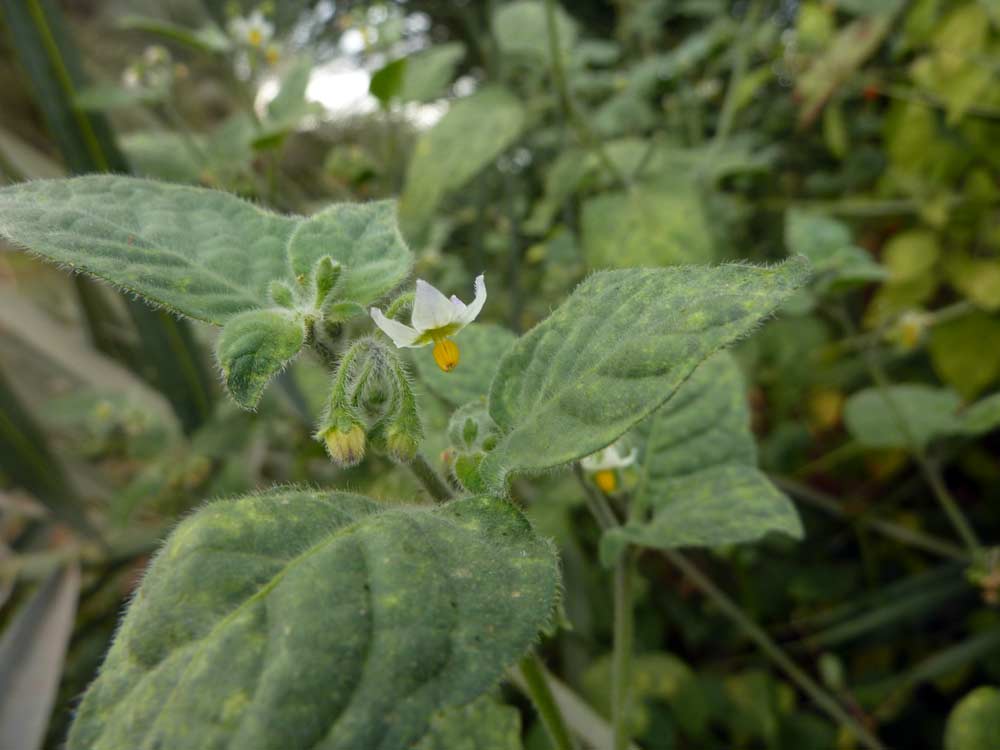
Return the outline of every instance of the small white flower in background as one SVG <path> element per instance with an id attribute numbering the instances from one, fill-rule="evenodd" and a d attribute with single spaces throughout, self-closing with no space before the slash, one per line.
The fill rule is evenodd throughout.
<path id="1" fill-rule="evenodd" d="M 450 339 L 478 316 L 486 300 L 486 291 L 484 275 L 479 275 L 474 282 L 475 298 L 468 306 L 454 295 L 449 299 L 432 285 L 419 278 L 416 282 L 416 290 L 410 326 L 389 318 L 378 308 L 371 308 L 370 313 L 377 326 L 390 337 L 398 348 L 419 348 L 434 343 L 433 357 L 442 371 L 449 372 L 457 366 L 459 359 L 459 349 Z"/>
<path id="2" fill-rule="evenodd" d="M 624 446 L 620 440 L 603 449 L 581 459 L 580 464 L 584 471 L 593 475 L 594 481 L 600 489 L 606 493 L 615 492 L 617 485 L 616 470 L 625 468 L 635 463 L 638 453 L 634 447 L 626 455 Z"/>
<path id="3" fill-rule="evenodd" d="M 236 16 L 229 22 L 229 31 L 232 38 L 238 42 L 254 48 L 258 48 L 269 42 L 273 35 L 274 29 L 273 25 L 266 20 L 261 10 L 257 9 L 247 17 Z"/>

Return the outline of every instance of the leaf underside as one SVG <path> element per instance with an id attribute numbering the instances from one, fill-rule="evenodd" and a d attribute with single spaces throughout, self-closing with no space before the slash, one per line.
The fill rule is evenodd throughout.
<path id="1" fill-rule="evenodd" d="M 157 748 L 266 750 L 287 748 L 396 750 L 406 748 L 425 734 L 432 715 L 480 696 L 525 652 L 553 610 L 558 582 L 556 556 L 513 505 L 492 498 L 467 498 L 436 507 L 384 506 L 357 495 L 278 489 L 259 496 L 212 503 L 178 527 L 151 566 L 125 618 L 98 678 L 86 694 L 70 734 L 69 750 L 150 750 Z"/>

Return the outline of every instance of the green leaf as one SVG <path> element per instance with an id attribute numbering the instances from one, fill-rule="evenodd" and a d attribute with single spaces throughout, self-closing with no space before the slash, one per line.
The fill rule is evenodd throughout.
<path id="1" fill-rule="evenodd" d="M 392 203 L 336 204 L 309 218 L 280 215 L 265 211 L 227 193 L 120 176 L 98 175 L 62 180 L 47 180 L 14 185 L 0 190 L 0 232 L 14 243 L 70 268 L 83 270 L 176 312 L 219 325 L 241 312 L 260 308 L 273 279 L 291 280 L 288 274 L 307 275 L 318 258 L 328 254 L 345 266 L 340 293 L 346 299 L 364 304 L 386 293 L 408 274 L 411 255 L 396 230 Z"/>
<path id="2" fill-rule="evenodd" d="M 827 274 L 835 284 L 853 284 L 887 279 L 887 272 L 874 261 L 868 252 L 853 242 L 849 228 L 841 222 L 830 217 L 797 209 L 786 211 L 785 222 L 785 234 L 786 244 L 790 253 L 805 255 L 812 262 L 817 274 Z"/>
<path id="3" fill-rule="evenodd" d="M 515 708 L 498 703 L 492 696 L 486 695 L 479 698 L 468 705 L 452 709 L 434 717 L 431 721 L 430 732 L 416 745 L 415 750 L 520 750 L 523 746 L 521 742 L 520 714 Z"/>
<path id="4" fill-rule="evenodd" d="M 671 265 L 686 263 L 706 263 L 714 259 L 710 229 L 697 193 L 689 190 L 673 191 L 654 188 L 636 188 L 626 192 L 605 193 L 589 199 L 584 203 L 582 215 L 582 235 L 584 252 L 589 266 L 596 268 Z"/>
<path id="5" fill-rule="evenodd" d="M 305 340 L 306 331 L 303 317 L 282 309 L 270 309 L 245 312 L 228 321 L 224 327 L 217 343 L 216 354 L 227 388 L 236 402 L 244 409 L 254 409 L 258 403 L 266 385 L 276 375 L 298 354 Z"/>
<path id="6" fill-rule="evenodd" d="M 265 135 L 275 131 L 292 129 L 297 126 L 302 118 L 311 112 L 313 108 L 307 98 L 306 94 L 313 68 L 313 61 L 306 56 L 295 62 L 283 78 L 278 93 L 267 106 L 267 117 L 264 127 Z"/>
<path id="7" fill-rule="evenodd" d="M 772 268 L 732 265 L 713 267 L 690 266 L 661 269 L 629 269 L 596 273 L 587 279 L 552 315 L 518 340 L 501 361 L 490 392 L 490 414 L 504 435 L 498 446 L 483 462 L 483 478 L 499 490 L 509 472 L 540 471 L 576 460 L 606 446 L 658 408 L 681 385 L 697 365 L 719 349 L 745 336 L 809 278 L 809 263 L 797 257 Z"/>
<path id="8" fill-rule="evenodd" d="M 204 138 L 194 137 L 190 143 L 185 135 L 164 131 L 136 131 L 121 138 L 121 146 L 133 167 L 135 173 L 140 176 L 156 178 L 172 182 L 198 184 L 207 166 L 199 155 L 193 152 L 192 147 L 204 149 Z"/>
<path id="9" fill-rule="evenodd" d="M 409 165 L 405 189 L 400 201 L 400 218 L 404 225 L 419 229 L 432 214 L 447 194 L 463 185 L 494 160 L 518 138 L 525 125 L 525 112 L 517 97 L 501 87 L 486 88 L 455 103 L 437 124 L 421 136 L 416 145 Z"/>
<path id="10" fill-rule="evenodd" d="M 457 66 L 465 54 L 465 46 L 458 42 L 441 44 L 407 57 L 400 93 L 400 99 L 405 102 L 427 102 L 442 97 L 454 77 Z"/>
<path id="11" fill-rule="evenodd" d="M 601 554 L 606 563 L 612 563 L 628 543 L 664 549 L 686 546 L 715 547 L 758 540 L 773 530 L 801 539 L 802 528 L 793 504 L 756 468 L 756 456 L 743 377 L 732 357 L 723 351 L 701 364 L 670 400 L 638 427 L 640 480 L 633 493 L 637 519 L 607 533 L 602 541 Z"/>
<path id="12" fill-rule="evenodd" d="M 909 433 L 918 446 L 924 446 L 935 439 L 961 432 L 961 424 L 956 414 L 961 400 L 954 391 L 918 384 L 899 384 L 886 388 L 884 395 L 879 388 L 868 388 L 854 394 L 847 400 L 844 410 L 844 422 L 851 436 L 863 446 L 871 448 L 909 448 L 911 443 L 901 426 L 900 420 L 904 420 Z"/>
<path id="13" fill-rule="evenodd" d="M 465 704 L 489 689 L 529 647 L 554 610 L 558 584 L 557 558 L 551 545 L 537 536 L 517 508 L 494 498 L 467 498 L 439 506 L 383 506 L 362 496 L 281 488 L 259 495 L 209 504 L 177 527 L 151 566 L 129 608 L 96 682 L 88 690 L 69 735 L 69 750 L 132 750 L 141 746 L 191 750 L 295 748 L 402 750 L 425 735 L 433 713 Z"/>
<path id="14" fill-rule="evenodd" d="M 451 372 L 443 372 L 429 356 L 415 356 L 414 361 L 421 380 L 437 395 L 454 406 L 461 406 L 480 397 L 487 395 L 498 363 L 502 357 L 512 346 L 517 337 L 506 328 L 491 324 L 477 324 L 464 329 L 456 341 L 460 351 L 460 365 Z"/>
<path id="15" fill-rule="evenodd" d="M 493 17 L 493 32 L 500 50 L 506 54 L 533 58 L 538 61 L 548 60 L 549 44 L 545 3 L 541 0 L 515 0 L 499 7 Z M 576 40 L 577 34 L 576 22 L 556 3 L 555 8 L 556 28 L 563 59 L 567 58 Z"/>
<path id="16" fill-rule="evenodd" d="M 64 659 L 73 629 L 80 590 L 80 572 L 76 563 L 51 573 L 32 597 L 6 625 L 0 643 L 0 747 L 22 750 L 38 750 L 42 748 L 51 712 L 55 703 L 64 665 Z"/>
<path id="17" fill-rule="evenodd" d="M 945 731 L 944 750 L 990 750 L 996 747 L 997 738 L 1000 737 L 1000 689 L 990 686 L 981 686 L 968 693 L 955 707 L 949 715 Z"/>
<path id="18" fill-rule="evenodd" d="M 961 415 L 961 422 L 963 431 L 975 435 L 984 434 L 1000 427 L 1000 393 L 993 393 L 968 407 Z"/>
<path id="19" fill-rule="evenodd" d="M 986 341 L 1000 341 L 1000 319 L 977 311 L 970 314 L 936 324 L 931 330 L 928 349 L 934 369 L 944 383 L 953 387 L 967 400 L 976 397 L 1000 377 L 1000 347 L 982 345 Z"/>
<path id="20" fill-rule="evenodd" d="M 167 89 L 132 88 L 111 84 L 95 84 L 80 90 L 75 97 L 75 103 L 80 109 L 88 111 L 106 111 L 156 103 L 164 100 L 169 93 Z"/>
<path id="21" fill-rule="evenodd" d="M 812 123 L 835 92 L 855 75 L 857 69 L 878 49 L 886 35 L 892 29 L 896 11 L 863 17 L 852 22 L 841 29 L 823 54 L 814 59 L 811 65 L 797 80 L 796 93 L 800 105 L 799 126 L 807 126 Z"/>
<path id="22" fill-rule="evenodd" d="M 380 101 L 383 106 L 387 106 L 392 100 L 398 97 L 401 92 L 406 68 L 408 63 L 406 58 L 400 58 L 386 64 L 372 75 L 369 85 L 369 92 Z"/>

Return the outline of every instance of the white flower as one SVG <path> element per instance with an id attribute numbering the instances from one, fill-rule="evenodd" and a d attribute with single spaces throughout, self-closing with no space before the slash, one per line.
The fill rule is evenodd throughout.
<path id="1" fill-rule="evenodd" d="M 628 454 L 624 454 L 624 446 L 618 441 L 595 453 L 581 459 L 580 464 L 584 470 L 593 473 L 610 470 L 625 468 L 632 465 L 637 457 L 637 451 L 634 447 Z"/>
<path id="2" fill-rule="evenodd" d="M 583 469 L 591 475 L 594 482 L 606 495 L 617 491 L 618 485 L 616 470 L 625 468 L 633 464 L 637 457 L 637 451 L 634 447 L 628 454 L 624 454 L 624 446 L 621 439 L 603 449 L 581 459 L 580 464 Z"/>
<path id="3" fill-rule="evenodd" d="M 262 12 L 258 9 L 246 17 L 234 17 L 229 24 L 229 33 L 238 42 L 248 46 L 258 48 L 267 43 L 273 37 L 274 26 L 266 20 Z"/>
<path id="4" fill-rule="evenodd" d="M 449 299 L 433 286 L 421 279 L 417 280 L 410 326 L 389 318 L 378 308 L 371 308 L 370 313 L 377 326 L 391 338 L 396 346 L 402 348 L 419 348 L 434 343 L 433 355 L 439 367 L 446 372 L 454 369 L 459 359 L 458 347 L 449 339 L 478 316 L 486 300 L 486 291 L 484 275 L 479 275 L 474 282 L 475 298 L 468 306 L 454 295 Z"/>

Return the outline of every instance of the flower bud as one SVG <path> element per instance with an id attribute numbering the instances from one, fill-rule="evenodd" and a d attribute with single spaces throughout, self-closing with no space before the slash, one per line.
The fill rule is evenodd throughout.
<path id="1" fill-rule="evenodd" d="M 317 309 L 321 308 L 341 277 L 342 267 L 340 263 L 334 260 L 329 256 L 323 256 L 316 263 L 313 269 L 313 285 L 315 294 L 314 304 Z"/>
<path id="2" fill-rule="evenodd" d="M 357 465 L 364 458 L 366 439 L 365 430 L 360 423 L 346 416 L 334 421 L 329 427 L 319 432 L 317 436 L 324 441 L 327 451 L 334 463 L 346 468 Z"/>
<path id="3" fill-rule="evenodd" d="M 407 463 L 413 460 L 416 455 L 419 445 L 419 438 L 401 422 L 395 422 L 386 430 L 385 442 L 386 452 L 392 460 L 401 463 Z"/>

